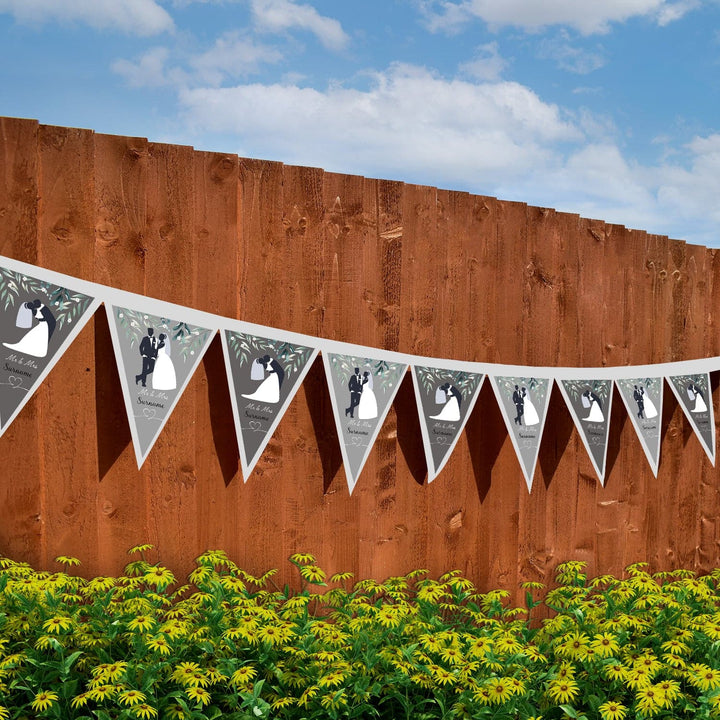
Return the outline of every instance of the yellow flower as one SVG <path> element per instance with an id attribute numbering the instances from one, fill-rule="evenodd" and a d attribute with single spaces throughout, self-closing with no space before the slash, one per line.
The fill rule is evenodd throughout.
<path id="1" fill-rule="evenodd" d="M 55 558 L 55 562 L 68 566 L 76 566 L 81 564 L 80 560 L 74 557 L 68 556 L 62 556 L 62 555 Z"/>
<path id="2" fill-rule="evenodd" d="M 431 666 L 432 674 L 436 681 L 441 685 L 454 685 L 456 682 L 456 678 L 454 674 L 436 665 L 435 666 Z"/>
<path id="3" fill-rule="evenodd" d="M 322 569 L 315 565 L 306 565 L 300 568 L 300 573 L 304 580 L 314 584 L 323 584 L 326 578 L 326 574 Z"/>
<path id="4" fill-rule="evenodd" d="M 117 688 L 113 685 L 109 684 L 100 684 L 92 687 L 87 693 L 87 697 L 96 701 L 101 701 L 113 695 L 117 692 Z"/>
<path id="5" fill-rule="evenodd" d="M 646 667 L 635 665 L 627 671 L 626 678 L 626 682 L 629 687 L 635 690 L 646 687 L 651 684 L 652 676 L 650 672 Z"/>
<path id="6" fill-rule="evenodd" d="M 688 646 L 681 642 L 677 639 L 673 639 L 666 642 L 661 645 L 661 649 L 665 650 L 668 653 L 675 655 L 680 655 L 684 654 L 689 651 Z"/>
<path id="7" fill-rule="evenodd" d="M 144 703 L 137 705 L 133 706 L 132 711 L 136 717 L 141 718 L 144 720 L 148 720 L 157 717 L 157 710 L 146 703 Z"/>
<path id="8" fill-rule="evenodd" d="M 83 707 L 87 704 L 89 697 L 89 693 L 84 692 L 74 697 L 71 701 L 71 707 L 76 709 Z"/>
<path id="9" fill-rule="evenodd" d="M 675 681 L 665 680 L 658 683 L 654 686 L 662 693 L 665 703 L 664 703 L 667 707 L 671 707 L 675 700 L 677 700 L 680 696 L 680 684 Z"/>
<path id="10" fill-rule="evenodd" d="M 193 686 L 186 688 L 185 692 L 191 700 L 195 700 L 200 706 L 208 705 L 211 700 L 211 694 L 203 688 L 198 686 Z"/>
<path id="11" fill-rule="evenodd" d="M 652 716 L 661 710 L 664 704 L 664 699 L 661 693 L 656 690 L 653 686 L 641 688 L 636 694 L 637 707 L 644 716 Z"/>
<path id="12" fill-rule="evenodd" d="M 60 698 L 54 691 L 41 691 L 35 695 L 34 699 L 31 704 L 32 709 L 39 712 L 44 711 L 53 706 L 53 704 Z"/>
<path id="13" fill-rule="evenodd" d="M 140 630 L 140 632 L 145 632 L 151 630 L 155 626 L 156 622 L 152 617 L 145 615 L 138 615 L 128 623 L 128 628 L 131 630 Z"/>
<path id="14" fill-rule="evenodd" d="M 610 633 L 606 633 L 596 634 L 593 641 L 591 643 L 591 647 L 599 657 L 610 657 L 616 654 L 619 650 L 619 644 L 616 637 Z"/>
<path id="15" fill-rule="evenodd" d="M 127 551 L 128 554 L 143 553 L 148 551 L 154 548 L 154 545 L 150 544 L 141 544 L 135 546 L 131 548 Z"/>
<path id="16" fill-rule="evenodd" d="M 547 695 L 554 701 L 558 703 L 567 703 L 573 700 L 577 695 L 579 691 L 577 683 L 572 679 L 558 679 L 552 681 L 548 684 Z"/>
<path id="17" fill-rule="evenodd" d="M 153 566 L 147 571 L 143 577 L 143 581 L 148 584 L 160 588 L 166 588 L 167 586 L 175 583 L 175 578 L 172 572 L 166 568 L 158 566 Z"/>
<path id="18" fill-rule="evenodd" d="M 168 716 L 171 720 L 185 720 L 188 716 L 179 704 L 172 704 L 167 707 L 165 711 Z"/>
<path id="19" fill-rule="evenodd" d="M 296 702 L 296 699 L 290 696 L 283 697 L 276 697 L 271 704 L 271 709 L 276 710 L 283 709 L 292 705 Z"/>
<path id="20" fill-rule="evenodd" d="M 492 641 L 486 637 L 476 637 L 470 644 L 467 651 L 468 655 L 474 658 L 481 657 L 488 653 L 492 647 Z"/>
<path id="21" fill-rule="evenodd" d="M 495 639 L 495 649 L 499 652 L 505 654 L 518 654 L 522 652 L 523 646 L 514 636 L 507 634 L 503 634 Z"/>
<path id="22" fill-rule="evenodd" d="M 502 704 L 512 697 L 513 693 L 512 687 L 506 678 L 500 678 L 487 682 L 485 686 L 489 692 L 489 699 L 492 704 Z"/>
<path id="23" fill-rule="evenodd" d="M 249 684 L 257 674 L 257 672 L 253 667 L 245 665 L 234 672 L 230 679 L 230 683 L 233 685 L 238 685 L 243 686 Z"/>
<path id="24" fill-rule="evenodd" d="M 720 687 L 720 671 L 712 669 L 706 666 L 700 666 L 700 669 L 694 672 L 689 673 L 689 681 L 703 692 Z"/>
<path id="25" fill-rule="evenodd" d="M 146 696 L 142 692 L 132 689 L 124 691 L 119 694 L 118 701 L 119 702 L 125 705 L 132 706 L 143 702 L 146 700 Z"/>
<path id="26" fill-rule="evenodd" d="M 177 665 L 173 671 L 171 676 L 173 680 L 182 684 L 188 684 L 188 682 L 192 680 L 192 676 L 197 672 L 201 671 L 200 667 L 197 663 L 191 662 L 182 662 Z"/>
<path id="27" fill-rule="evenodd" d="M 262 641 L 273 646 L 278 645 L 289 638 L 287 637 L 292 634 L 286 629 L 281 626 L 275 625 L 267 625 L 260 628 L 257 633 L 258 638 Z"/>
<path id="28" fill-rule="evenodd" d="M 345 673 L 339 670 L 332 670 L 320 678 L 317 684 L 322 687 L 335 687 L 340 685 L 346 677 Z"/>
<path id="29" fill-rule="evenodd" d="M 347 705 L 347 700 L 344 691 L 340 690 L 332 694 L 323 695 L 320 700 L 321 706 L 327 710 L 336 710 Z"/>
<path id="30" fill-rule="evenodd" d="M 315 556 L 309 553 L 296 553 L 291 555 L 289 559 L 291 562 L 299 564 L 315 564 L 316 560 Z"/>
<path id="31" fill-rule="evenodd" d="M 441 658 L 446 662 L 453 665 L 459 664 L 464 660 L 460 652 L 454 648 L 449 647 L 441 650 L 440 653 Z"/>
<path id="32" fill-rule="evenodd" d="M 170 655 L 172 650 L 170 644 L 164 636 L 160 635 L 159 636 L 149 637 L 146 640 L 147 647 L 151 650 L 158 652 L 161 655 L 166 656 Z"/>
<path id="33" fill-rule="evenodd" d="M 6 707 L 2 706 L 0 706 L 0 720 L 6 720 L 10 718 L 10 712 Z"/>
<path id="34" fill-rule="evenodd" d="M 598 707 L 602 720 L 623 720 L 627 712 L 627 708 L 621 703 L 614 701 L 607 701 Z"/>
<path id="35" fill-rule="evenodd" d="M 575 659 L 583 659 L 586 655 L 586 649 L 588 645 L 588 637 L 583 633 L 575 631 L 571 634 L 556 647 L 556 651 L 558 655 L 564 656 Z"/>
<path id="36" fill-rule="evenodd" d="M 72 626 L 72 622 L 71 618 L 64 616 L 54 616 L 43 623 L 43 629 L 51 633 L 57 634 L 64 630 L 68 629 Z"/>

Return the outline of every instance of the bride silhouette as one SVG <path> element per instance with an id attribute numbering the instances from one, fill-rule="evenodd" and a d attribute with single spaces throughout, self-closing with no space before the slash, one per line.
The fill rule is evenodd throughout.
<path id="1" fill-rule="evenodd" d="M 462 397 L 460 393 L 456 387 L 448 382 L 438 388 L 436 392 L 436 403 L 443 403 L 444 407 L 439 414 L 429 417 L 433 419 L 445 421 L 456 422 L 460 420 L 460 408 Z"/>
<path id="2" fill-rule="evenodd" d="M 589 410 L 589 415 L 582 420 L 589 422 L 604 422 L 605 419 L 603 414 L 601 402 L 599 397 L 588 388 L 582 395 L 582 405 Z"/>
<path id="3" fill-rule="evenodd" d="M 165 334 L 159 334 L 158 353 L 151 379 L 152 388 L 158 390 L 173 390 L 177 388 L 176 372 L 171 357 L 170 341 Z"/>
<path id="4" fill-rule="evenodd" d="M 539 424 L 540 420 L 536 409 L 527 390 L 527 388 L 523 386 L 522 393 L 524 400 L 524 417 L 525 425 L 528 426 Z"/>
<path id="5" fill-rule="evenodd" d="M 20 306 L 16 320 L 16 326 L 20 328 L 32 328 L 16 343 L 2 343 L 6 347 L 21 353 L 41 358 L 47 356 L 49 341 L 56 327 L 56 320 L 50 310 L 37 298 L 35 301 L 25 302 Z M 32 327 L 33 318 L 38 319 L 38 324 Z"/>
<path id="6" fill-rule="evenodd" d="M 707 412 L 707 408 L 702 391 L 695 383 L 691 383 L 688 385 L 687 392 L 690 400 L 695 402 L 695 404 L 691 411 L 693 413 L 698 413 Z"/>
<path id="7" fill-rule="evenodd" d="M 362 386 L 362 391 L 358 408 L 358 417 L 361 419 L 372 419 L 378 416 L 377 400 L 374 391 L 374 385 L 372 373 L 366 370 L 363 374 L 364 382 Z"/>
<path id="8" fill-rule="evenodd" d="M 263 379 L 258 388 L 251 394 L 241 394 L 244 398 L 272 404 L 278 403 L 280 398 L 280 390 L 284 377 L 284 371 L 281 365 L 273 358 L 266 354 L 262 357 L 255 360 L 251 367 L 251 380 Z"/>

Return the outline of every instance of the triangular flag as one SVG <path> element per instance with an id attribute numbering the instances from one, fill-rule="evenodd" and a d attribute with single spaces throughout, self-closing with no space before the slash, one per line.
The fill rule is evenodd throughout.
<path id="1" fill-rule="evenodd" d="M 707 454 L 713 466 L 715 465 L 715 436 L 714 413 L 710 385 L 710 377 L 708 372 L 700 374 L 669 376 L 668 381 L 672 390 Z"/>
<path id="2" fill-rule="evenodd" d="M 604 485 L 604 479 L 612 399 L 613 380 L 603 379 L 560 380 L 559 385 L 600 482 Z"/>
<path id="3" fill-rule="evenodd" d="M 547 378 L 492 376 L 491 383 L 494 391 L 524 475 L 529 493 L 531 489 L 550 398 L 551 380 Z"/>
<path id="4" fill-rule="evenodd" d="M 408 364 L 400 364 L 377 358 L 328 353 L 323 356 L 349 490 L 352 492 L 401 382 Z"/>
<path id="5" fill-rule="evenodd" d="M 37 268 L 33 276 L 0 267 L 0 339 L 3 362 L 0 366 L 0 434 L 1 436 L 82 329 L 100 304 L 98 299 L 43 280 L 42 268 Z"/>
<path id="6" fill-rule="evenodd" d="M 657 477 L 660 456 L 663 391 L 663 377 L 651 377 L 649 378 L 630 378 L 616 379 L 616 384 L 655 477 Z"/>
<path id="7" fill-rule="evenodd" d="M 248 478 L 316 357 L 318 350 L 282 339 L 281 335 L 270 337 L 225 330 L 222 334 L 222 338 L 244 481 Z"/>
<path id="8" fill-rule="evenodd" d="M 462 371 L 444 369 L 439 367 L 413 366 L 412 374 L 428 471 L 428 483 L 432 482 L 445 465 L 458 441 L 477 399 L 485 375 Z"/>
<path id="9" fill-rule="evenodd" d="M 107 305 L 108 318 L 138 466 L 141 467 L 207 349 L 216 330 L 190 325 L 183 318 L 171 319 L 140 310 Z"/>

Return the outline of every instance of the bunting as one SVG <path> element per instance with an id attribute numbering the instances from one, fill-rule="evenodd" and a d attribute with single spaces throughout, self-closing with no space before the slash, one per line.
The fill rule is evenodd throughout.
<path id="1" fill-rule="evenodd" d="M 45 280 L 40 269 L 38 275 L 15 271 L 3 264 L 0 268 L 0 338 L 3 361 L 0 367 L 0 435 L 2 435 L 24 406 L 94 313 L 100 301 L 91 296 L 74 290 L 71 286 L 58 285 Z"/>
<path id="2" fill-rule="evenodd" d="M 432 482 L 447 462 L 464 428 L 476 401 L 485 376 L 476 373 L 423 366 L 413 366 L 412 374 L 428 471 L 428 482 Z"/>
<path id="3" fill-rule="evenodd" d="M 531 491 L 553 382 L 558 384 L 600 481 L 604 484 L 613 389 L 616 385 L 655 476 L 658 472 L 662 436 L 663 378 L 667 381 L 713 465 L 716 443 L 710 373 L 720 370 L 720 357 L 629 367 L 600 368 L 538 367 L 470 362 L 423 357 L 359 346 L 243 322 L 104 286 L 0 256 L 0 340 L 3 356 L 0 366 L 0 436 L 4 432 L 100 305 L 105 304 L 138 467 L 143 464 L 217 331 L 220 331 L 244 480 L 248 479 L 319 352 L 322 356 L 349 490 L 353 491 L 408 367 L 412 377 L 430 483 L 445 467 L 474 408 L 485 376 L 489 377 L 529 491 Z"/>
<path id="4" fill-rule="evenodd" d="M 493 376 L 491 380 L 494 391 L 524 475 L 528 490 L 531 491 L 534 473 L 536 465 L 550 397 L 551 382 L 548 378 Z"/>
<path id="5" fill-rule="evenodd" d="M 243 476 L 247 480 L 318 353 L 317 349 L 289 342 L 281 337 L 265 337 L 247 333 L 225 330 L 222 337 Z"/>

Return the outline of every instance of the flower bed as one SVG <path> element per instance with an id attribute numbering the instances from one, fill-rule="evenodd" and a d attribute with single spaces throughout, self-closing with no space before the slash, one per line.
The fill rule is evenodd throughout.
<path id="1" fill-rule="evenodd" d="M 0 558 L 0 718 L 249 718 L 521 718 L 708 718 L 720 714 L 720 570 L 698 578 L 688 570 L 650 575 L 642 563 L 628 567 L 626 580 L 604 575 L 588 582 L 581 562 L 568 562 L 558 566 L 556 589 L 526 582 L 526 608 L 508 607 L 506 590 L 478 594 L 471 582 L 452 571 L 433 581 L 421 570 L 380 583 L 368 579 L 352 584 L 348 573 L 326 577 L 311 555 L 297 554 L 290 558 L 302 577 L 302 591 L 274 588 L 272 571 L 256 579 L 215 550 L 201 555 L 187 585 L 177 588 L 171 571 L 142 559 L 150 545 L 131 549 L 135 557 L 122 577 L 83 579 L 67 573 L 36 572 L 27 565 Z M 70 567 L 78 561 L 61 556 L 58 561 Z"/>

